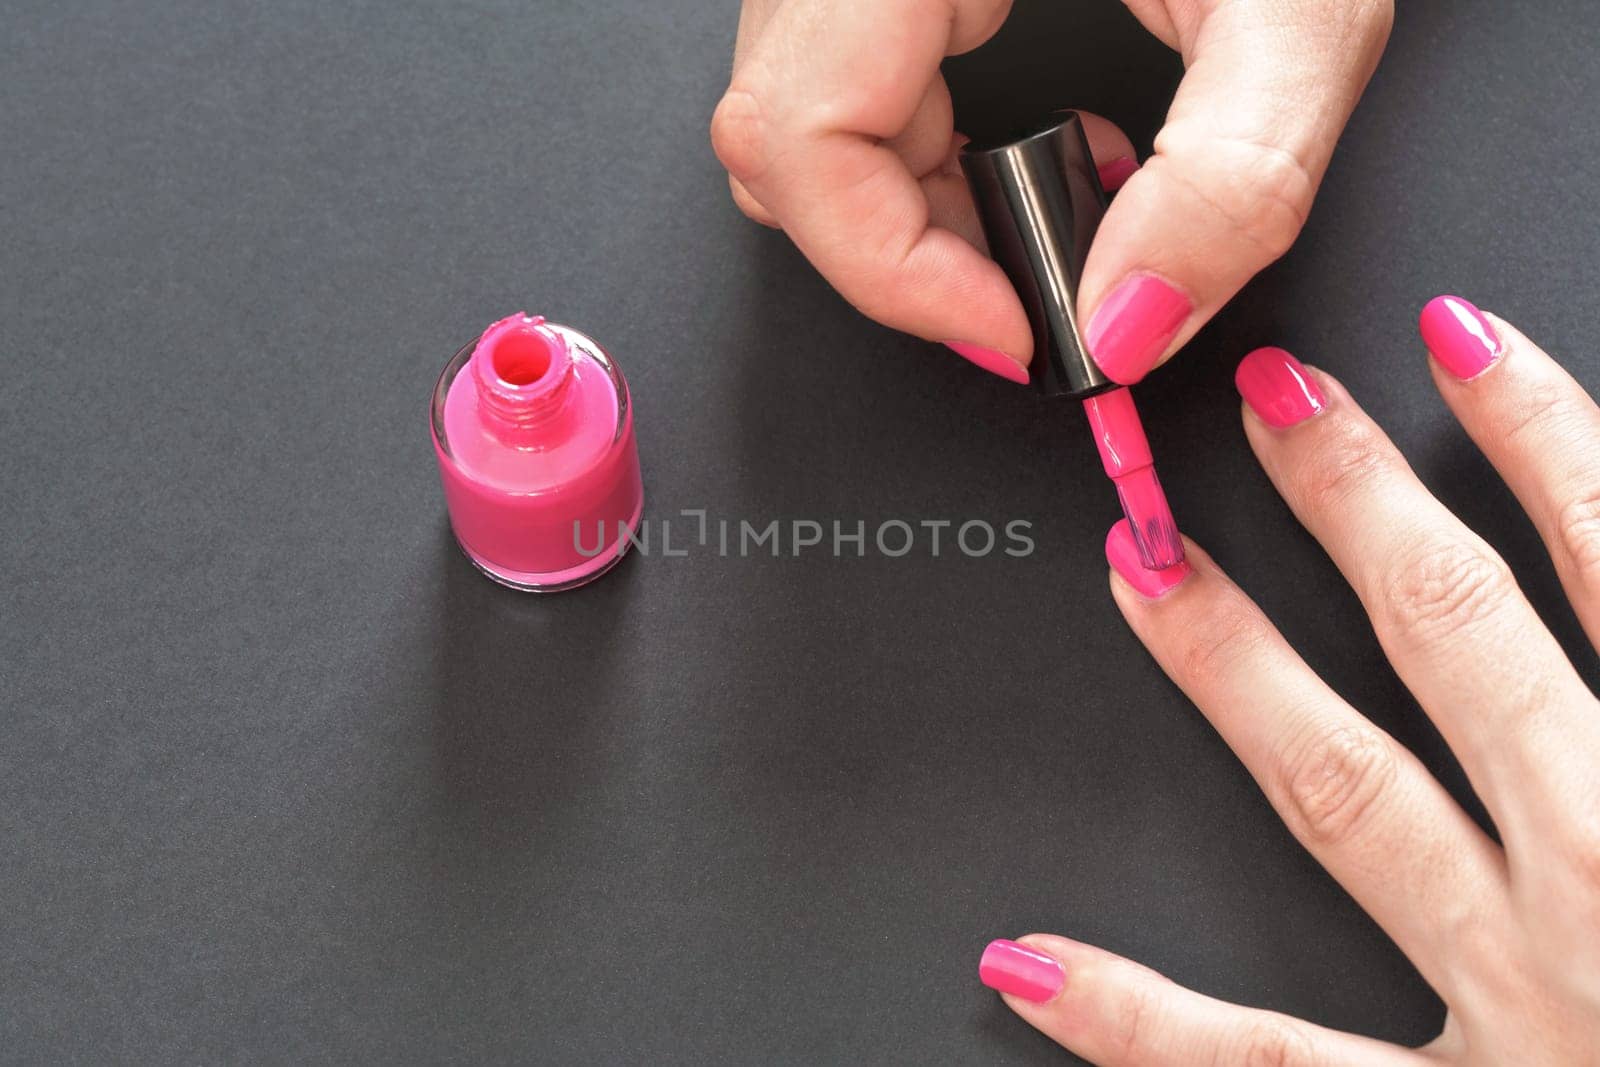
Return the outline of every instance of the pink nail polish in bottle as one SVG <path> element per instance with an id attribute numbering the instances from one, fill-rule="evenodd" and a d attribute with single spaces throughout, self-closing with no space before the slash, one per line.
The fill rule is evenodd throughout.
<path id="1" fill-rule="evenodd" d="M 457 541 L 472 563 L 496 582 L 524 591 L 551 592 L 583 585 L 617 564 L 629 546 L 642 512 L 642 488 L 628 387 L 620 370 L 596 341 L 571 328 L 519 313 L 495 323 L 451 359 L 438 380 L 431 402 L 431 431 L 450 518 Z"/>

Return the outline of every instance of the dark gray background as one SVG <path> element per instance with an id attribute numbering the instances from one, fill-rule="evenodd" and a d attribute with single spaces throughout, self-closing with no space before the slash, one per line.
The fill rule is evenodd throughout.
<path id="1" fill-rule="evenodd" d="M 1117 510 L 1078 415 L 866 321 L 841 302 L 784 241 L 736 214 L 704 132 L 728 69 L 735 3 L 81 2 L 10 0 L 0 18 L 0 336 L 6 360 L 0 614 L 0 1060 L 57 1061 L 1058 1062 L 1062 1056 L 976 982 L 978 952 L 990 937 L 1054 930 L 1124 952 L 1206 992 L 1402 1042 L 1430 1039 L 1442 1008 L 1395 949 L 1286 834 L 1234 758 L 1129 635 L 1108 598 L 1100 543 Z M 1301 243 L 1139 392 L 1178 519 L 1259 599 L 1320 671 L 1462 790 L 1461 777 L 1386 665 L 1353 598 L 1259 473 L 1239 432 L 1231 367 L 1251 345 L 1279 342 L 1344 378 L 1443 496 L 1505 552 L 1586 670 L 1594 670 L 1531 530 L 1432 392 L 1413 317 L 1435 292 L 1456 290 L 1507 316 L 1599 385 L 1589 270 L 1600 254 L 1592 202 L 1600 80 L 1586 3 L 1406 2 L 1385 63 L 1341 147 Z M 587 329 L 614 352 L 633 383 L 650 518 L 698 506 L 729 518 L 1031 519 L 1040 545 L 1031 559 L 633 558 L 586 591 L 536 600 L 477 577 L 450 542 L 427 437 L 424 405 L 444 360 L 490 320 L 523 307 Z M 1121 121 L 1147 145 L 1179 71 L 1116 5 L 1026 3 L 994 46 L 951 67 L 968 127 L 1046 106 L 1089 105 Z"/>

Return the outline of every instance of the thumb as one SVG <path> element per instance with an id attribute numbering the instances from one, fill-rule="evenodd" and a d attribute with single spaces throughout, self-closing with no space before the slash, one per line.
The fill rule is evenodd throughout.
<path id="1" fill-rule="evenodd" d="M 1243 1063 L 1306 1067 L 1318 1064 L 1360 1064 L 1372 1067 L 1415 1067 L 1419 1058 L 1409 1050 L 1356 1035 L 1330 1030 L 1295 1018 L 1218 1001 L 1178 985 L 1148 969 L 1103 950 L 1064 938 L 1035 934 L 1018 941 L 991 941 L 979 962 L 980 981 L 1005 995 L 1005 1002 L 1026 1021 L 1070 1051 L 1105 1067 L 1184 1067 L 1198 1063 Z"/>
<path id="2" fill-rule="evenodd" d="M 1299 234 L 1339 137 L 1382 52 L 1392 20 L 1391 0 L 1236 0 L 1230 3 L 1166 4 L 1188 67 L 1150 160 L 1131 177 L 1108 210 L 1090 250 L 1078 299 L 1089 352 L 1107 376 L 1123 384 L 1134 383 L 1178 349 L 1256 273 L 1283 254 Z"/>

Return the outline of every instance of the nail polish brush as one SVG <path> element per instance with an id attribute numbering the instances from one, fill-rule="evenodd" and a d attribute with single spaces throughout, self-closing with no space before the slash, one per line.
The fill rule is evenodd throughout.
<path id="1" fill-rule="evenodd" d="M 1156 473 L 1146 437 L 1130 392 L 1104 375 L 1088 354 L 1078 327 L 1076 302 L 1084 261 L 1108 203 L 1078 114 L 1070 112 L 1052 114 L 1050 124 L 1018 139 L 968 143 L 960 159 L 973 194 L 990 252 L 1014 285 L 1028 315 L 1034 336 L 1034 354 L 1029 368 L 1030 380 L 1045 395 L 1082 400 L 1105 471 L 1116 487 L 1121 505 L 1133 531 L 1143 566 L 1162 570 L 1183 560 L 1182 541 Z"/>

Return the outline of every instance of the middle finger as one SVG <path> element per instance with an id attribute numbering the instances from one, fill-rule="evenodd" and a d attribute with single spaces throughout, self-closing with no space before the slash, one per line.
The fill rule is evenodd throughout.
<path id="1" fill-rule="evenodd" d="M 1286 351 L 1268 348 L 1251 353 L 1240 365 L 1237 381 L 1247 403 L 1246 433 L 1264 468 L 1297 517 L 1321 543 L 1360 597 L 1391 664 L 1447 740 L 1503 834 L 1518 817 L 1516 797 L 1527 778 L 1531 753 L 1515 740 L 1530 737 L 1529 724 L 1572 701 L 1588 699 L 1586 688 L 1498 555 L 1429 493 L 1394 446 L 1334 379 L 1304 367 Z"/>

